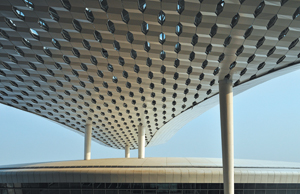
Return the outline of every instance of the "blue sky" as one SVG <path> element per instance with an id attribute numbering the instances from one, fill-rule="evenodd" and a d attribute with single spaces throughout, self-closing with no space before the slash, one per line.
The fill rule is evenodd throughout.
<path id="1" fill-rule="evenodd" d="M 279 77 L 255 87 L 234 97 L 234 116 L 235 158 L 244 159 L 251 159 L 283 161 L 300 162 L 300 121 L 300 70 L 295 72 Z M 83 136 L 66 129 L 56 124 L 38 116 L 18 110 L 0 104 L 0 165 L 9 164 L 40 162 L 68 160 L 79 160 L 83 159 Z M 219 107 L 216 106 L 200 116 L 182 128 L 171 140 L 164 144 L 152 147 L 146 148 L 146 157 L 200 157 L 221 158 L 221 145 L 220 128 Z M 92 159 L 101 158 L 113 158 L 124 157 L 124 151 L 105 147 L 93 142 L 92 145 Z M 135 150 L 130 152 L 132 157 L 137 157 L 137 151 Z"/>

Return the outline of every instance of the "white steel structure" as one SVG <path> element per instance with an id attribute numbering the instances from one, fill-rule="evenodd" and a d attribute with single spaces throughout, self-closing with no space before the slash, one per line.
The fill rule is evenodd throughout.
<path id="1" fill-rule="evenodd" d="M 126 150 L 125 157 L 130 158 L 130 149 L 139 149 L 139 159 L 145 158 L 145 147 L 164 143 L 174 135 L 181 127 L 213 106 L 220 102 L 225 194 L 233 193 L 234 176 L 233 161 L 233 91 L 235 95 L 265 81 L 299 68 L 299 28 L 300 0 L 276 0 L 272 1 L 252 0 L 193 0 L 189 1 L 181 0 L 98 0 L 1 0 L 0 7 L 0 102 L 47 118 L 85 135 L 85 161 L 90 159 L 91 139 L 99 143 L 113 148 Z"/>
<path id="2" fill-rule="evenodd" d="M 300 3 L 296 0 L 277 0 L 273 1 L 245 0 L 222 1 L 217 0 L 183 1 L 109 0 L 92 1 L 86 0 L 45 0 L 39 1 L 1 0 L 0 39 L 1 46 L 0 55 L 0 102 L 47 118 L 59 123 L 80 133 L 84 133 L 86 124 L 92 124 L 92 139 L 104 145 L 123 150 L 127 144 L 132 149 L 138 148 L 138 126 L 141 122 L 145 128 L 145 146 L 151 146 L 165 142 L 184 125 L 218 103 L 219 81 L 227 78 L 233 81 L 234 95 L 267 80 L 298 68 L 299 47 L 298 42 L 299 34 L 298 29 L 299 23 Z"/>

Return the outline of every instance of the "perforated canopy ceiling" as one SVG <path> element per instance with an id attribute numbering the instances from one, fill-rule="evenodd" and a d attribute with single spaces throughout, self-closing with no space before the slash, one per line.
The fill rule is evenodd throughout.
<path id="1" fill-rule="evenodd" d="M 251 0 L 230 0 L 226 1 L 212 0 L 178 0 L 99 0 L 0 0 L 0 47 L 0 102 L 47 118 L 83 133 L 88 122 L 93 126 L 92 136 L 95 141 L 110 147 L 121 149 L 129 142 L 131 149 L 137 148 L 137 127 L 141 122 L 146 128 L 146 144 L 153 145 L 165 142 L 182 126 L 209 108 L 209 101 L 215 103 L 215 97 L 218 93 L 218 80 L 233 79 L 234 87 L 243 90 L 250 88 L 246 83 L 260 84 L 259 78 L 266 75 L 268 79 L 277 76 L 276 71 L 284 69 L 298 63 L 299 53 L 300 0 L 275 0 L 271 1 Z M 199 111 L 190 111 L 198 107 Z"/>

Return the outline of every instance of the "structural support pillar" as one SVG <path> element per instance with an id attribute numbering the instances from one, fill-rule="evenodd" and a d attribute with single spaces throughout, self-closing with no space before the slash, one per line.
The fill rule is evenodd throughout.
<path id="1" fill-rule="evenodd" d="M 90 160 L 91 156 L 91 140 L 92 130 L 92 126 L 91 124 L 87 124 L 85 128 L 85 135 L 84 150 L 84 160 Z"/>
<path id="2" fill-rule="evenodd" d="M 125 147 L 125 158 L 130 158 L 130 146 L 127 144 Z"/>
<path id="3" fill-rule="evenodd" d="M 222 149 L 223 171 L 224 194 L 234 194 L 234 151 L 233 128 L 233 98 L 232 85 L 232 81 L 225 78 L 224 80 L 219 80 L 219 95 L 220 109 L 221 127 Z"/>
<path id="4" fill-rule="evenodd" d="M 145 128 L 141 123 L 138 127 L 138 158 L 141 159 L 145 157 Z"/>

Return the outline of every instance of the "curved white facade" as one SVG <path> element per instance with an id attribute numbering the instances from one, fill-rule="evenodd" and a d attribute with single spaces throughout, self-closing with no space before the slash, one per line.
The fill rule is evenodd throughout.
<path id="1" fill-rule="evenodd" d="M 219 91 L 218 82 L 226 77 L 233 80 L 235 95 L 265 81 L 299 68 L 299 26 L 300 2 L 295 0 L 263 1 L 259 0 L 207 1 L 151 1 L 139 0 L 135 1 L 109 0 L 94 1 L 66 0 L 24 1 L 5 0 L 0 2 L 1 9 L 0 22 L 0 62 L 0 102 L 50 119 L 78 132 L 85 132 L 85 124 L 92 124 L 92 136 L 94 140 L 104 145 L 123 150 L 127 143 L 132 150 L 138 147 L 137 127 L 141 122 L 145 127 L 146 146 L 156 145 L 165 142 L 184 125 L 216 104 Z"/>
<path id="2" fill-rule="evenodd" d="M 134 158 L 128 159 L 115 158 L 113 159 L 100 159 L 85 161 L 73 161 L 18 165 L 0 166 L 0 183 L 73 183 L 156 183 L 223 183 L 222 163 L 221 159 L 191 158 L 147 158 L 142 160 Z M 293 184 L 300 183 L 300 163 L 279 162 L 250 160 L 237 160 L 235 162 L 235 183 L 278 183 L 282 184 L 287 183 Z"/>

